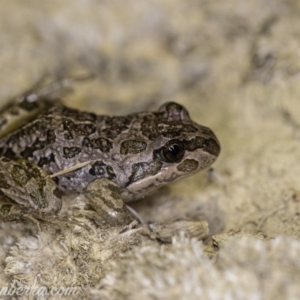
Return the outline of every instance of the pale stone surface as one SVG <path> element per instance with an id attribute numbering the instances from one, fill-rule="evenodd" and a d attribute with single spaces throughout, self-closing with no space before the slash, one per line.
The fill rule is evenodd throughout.
<path id="1" fill-rule="evenodd" d="M 299 271 L 295 265 L 299 244 L 300 161 L 299 40 L 300 25 L 299 20 L 300 7 L 298 1 L 280 0 L 260 0 L 246 1 L 234 0 L 214 1 L 178 0 L 125 1 L 68 0 L 37 1 L 12 0 L 0 2 L 0 83 L 0 103 L 4 104 L 9 98 L 27 89 L 46 72 L 57 78 L 93 72 L 95 79 L 75 84 L 73 93 L 66 94 L 66 104 L 103 113 L 116 113 L 120 115 L 141 110 L 156 109 L 161 103 L 171 100 L 184 104 L 196 121 L 212 128 L 219 138 L 222 146 L 221 156 L 214 165 L 215 171 L 210 178 L 204 173 L 173 184 L 153 196 L 133 205 L 146 220 L 167 221 L 189 215 L 206 216 L 212 234 L 244 231 L 243 235 L 261 233 L 274 241 L 257 240 L 249 237 L 244 240 L 234 235 L 220 249 L 218 262 L 210 261 L 197 243 L 196 250 L 190 250 L 192 242 L 179 242 L 181 251 L 174 245 L 168 247 L 170 264 L 163 270 L 157 271 L 157 285 L 150 285 L 157 299 L 180 299 L 186 289 L 199 293 L 200 282 L 206 292 L 202 299 L 220 299 L 220 295 L 227 294 L 229 299 L 249 299 L 253 296 L 259 299 L 294 299 L 299 297 L 298 278 Z M 143 246 L 132 252 L 127 252 L 126 260 L 116 261 L 116 265 L 123 265 L 125 274 L 129 265 L 138 274 L 143 274 L 140 281 L 132 282 L 131 299 L 138 299 L 139 291 L 145 288 L 145 276 L 151 278 L 162 263 L 156 243 L 149 243 L 148 247 L 154 261 L 143 259 Z M 31 239 L 36 230 L 30 225 L 1 224 L 2 249 L 0 256 L 2 263 L 7 256 L 23 257 L 12 247 L 22 235 Z M 118 288 L 114 290 L 114 280 L 123 272 L 112 264 L 104 280 L 105 288 L 102 299 L 115 299 L 109 295 L 127 289 L 128 278 L 118 280 Z M 177 281 L 178 272 L 191 268 L 186 280 L 192 283 L 187 286 Z M 162 279 L 177 282 L 175 295 L 169 287 L 170 283 L 159 286 Z M 95 280 L 102 276 L 89 277 L 96 299 L 99 294 Z M 189 259 L 176 266 L 176 259 L 199 250 Z M 0 276 L 2 286 L 14 277 L 10 274 Z M 47 249 L 43 244 L 49 238 L 38 238 L 40 249 Z M 274 284 L 279 294 L 273 294 L 270 288 Z M 286 279 L 278 273 L 284 267 Z M 7 267 L 1 263 L 0 274 Z M 110 254 L 105 250 L 104 256 L 109 258 Z M 41 250 L 40 256 L 49 257 Z M 14 249 L 12 253 L 7 254 L 8 249 Z M 195 261 L 204 266 L 195 266 Z M 54 239 L 50 231 L 49 240 Z M 98 253 L 93 245 L 93 253 Z M 75 269 L 79 266 L 71 262 Z"/>

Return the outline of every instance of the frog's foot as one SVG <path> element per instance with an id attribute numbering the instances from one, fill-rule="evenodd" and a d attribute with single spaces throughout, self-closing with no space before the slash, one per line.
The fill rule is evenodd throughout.
<path id="1" fill-rule="evenodd" d="M 9 203 L 5 202 L 5 199 L 1 198 L 0 198 L 0 217 L 4 222 L 17 221 L 18 221 L 25 218 L 23 217 L 28 214 L 30 210 L 27 208 L 23 206 L 16 204 Z"/>
<path id="2" fill-rule="evenodd" d="M 61 102 L 56 97 L 52 97 L 50 89 L 47 94 L 41 86 L 46 78 L 42 77 L 29 89 L 22 94 L 10 100 L 6 106 L 1 107 L 0 114 L 0 136 L 1 138 L 12 132 L 17 129 L 22 125 L 28 123 L 44 111 L 51 107 L 56 105 Z"/>
<path id="3" fill-rule="evenodd" d="M 42 169 L 33 163 L 23 159 L 9 159 L 1 156 L 0 161 L 0 218 L 6 221 L 10 221 L 29 220 L 33 222 L 40 228 L 40 224 L 47 220 L 49 222 L 54 219 L 57 224 L 59 218 L 55 217 L 61 208 L 61 196 L 55 182 L 48 175 L 45 170 Z"/>
<path id="4" fill-rule="evenodd" d="M 31 209 L 38 214 L 40 213 L 52 215 L 56 215 L 61 208 L 62 203 L 61 200 L 61 194 L 57 187 L 56 183 L 48 176 L 47 172 L 32 162 L 22 159 L 11 159 L 4 157 L 0 157 L 0 194 L 3 199 L 6 199 L 6 203 L 18 204 L 24 207 L 24 210 Z"/>
<path id="5" fill-rule="evenodd" d="M 151 239 L 156 239 L 162 242 L 169 243 L 172 241 L 172 237 L 177 235 L 182 234 L 189 238 L 195 238 L 201 240 L 205 239 L 209 234 L 209 229 L 207 221 L 202 219 L 181 219 L 168 223 L 163 224 L 155 223 L 149 223 L 149 227 L 151 231 L 150 236 L 147 231 L 142 233 L 149 235 Z"/>
<path id="6" fill-rule="evenodd" d="M 58 99 L 61 98 L 62 94 L 70 92 L 70 89 L 74 83 L 91 79 L 95 77 L 95 75 L 91 73 L 86 74 L 72 77 L 66 77 L 60 76 L 60 78 L 53 81 L 50 75 L 45 74 L 29 89 L 24 93 L 21 96 L 17 97 L 15 101 L 19 101 L 20 103 L 24 101 L 29 102 L 41 102 L 46 101 L 50 104 L 57 103 Z"/>
<path id="7" fill-rule="evenodd" d="M 43 219 L 41 214 L 37 215 L 37 212 L 31 209 L 18 204 L 6 203 L 4 199 L 1 198 L 0 209 L 0 218 L 5 222 L 19 221 L 21 220 L 28 221 L 34 223 L 37 227 L 40 232 L 41 230 L 41 220 Z"/>
<path id="8" fill-rule="evenodd" d="M 7 105 L 0 108 L 0 138 L 1 138 L 19 128 L 22 124 L 26 124 L 48 109 L 61 104 L 60 98 L 64 93 L 68 92 L 74 82 L 86 80 L 92 78 L 92 73 L 85 76 L 70 78 L 65 78 L 53 82 L 49 84 L 46 83 L 47 78 L 51 76 L 44 75 L 29 89 L 20 95 L 9 100 Z"/>
<path id="9" fill-rule="evenodd" d="M 86 189 L 83 193 L 85 200 L 94 210 L 83 210 L 77 211 L 76 216 L 82 215 L 94 221 L 99 225 L 108 226 L 125 226 L 129 224 L 134 220 L 120 196 L 121 192 L 119 187 L 111 181 L 105 178 L 95 180 L 88 185 Z"/>
<path id="10" fill-rule="evenodd" d="M 87 225 L 82 222 L 79 221 L 72 217 L 63 217 L 55 215 L 53 216 L 45 215 L 44 214 L 42 218 L 37 217 L 36 219 L 40 220 L 42 224 L 43 224 L 47 226 L 50 224 L 60 229 L 66 229 L 71 227 L 78 226 L 86 230 L 87 231 L 93 231 L 92 227 Z M 34 218 L 34 213 L 33 215 L 31 214 L 28 219 Z"/>
<path id="11" fill-rule="evenodd" d="M 45 73 L 29 88 L 19 95 L 7 101 L 8 105 L 3 108 L 2 107 L 2 111 L 9 107 L 15 107 L 19 106 L 23 102 L 28 104 L 30 103 L 44 101 L 44 100 L 51 101 L 57 100 L 63 92 L 68 91 L 69 89 L 74 83 L 91 79 L 95 77 L 95 74 L 89 73 L 77 76 L 70 77 L 58 76 L 61 78 L 54 80 L 51 78 L 50 74 Z M 58 98 L 56 94 L 60 95 Z"/>
<path id="12" fill-rule="evenodd" d="M 77 225 L 90 230 L 86 225 L 73 218 L 64 218 L 57 216 L 61 206 L 61 196 L 55 182 L 48 175 L 45 171 L 33 163 L 23 159 L 18 159 L 14 160 L 2 157 L 0 159 L 0 218 L 4 221 L 11 221 L 28 220 L 33 222 L 40 229 L 41 225 L 51 224 L 56 227 L 64 228 L 71 225 Z"/>
<path id="13" fill-rule="evenodd" d="M 4 222 L 21 221 L 27 221 L 31 222 L 36 225 L 40 232 L 43 226 L 47 226 L 51 225 L 60 229 L 65 228 L 76 225 L 81 227 L 87 230 L 91 230 L 86 225 L 80 222 L 73 218 L 63 218 L 56 215 L 48 215 L 44 213 L 39 212 L 31 208 L 28 208 L 18 204 L 11 203 L 7 203 L 6 200 L 1 198 L 0 201 L 0 217 Z"/>
<path id="14" fill-rule="evenodd" d="M 189 238 L 195 238 L 201 240 L 207 238 L 209 233 L 209 229 L 207 221 L 203 219 L 195 218 L 191 218 L 179 219 L 172 222 L 162 224 L 154 222 L 150 223 L 146 223 L 144 219 L 132 208 L 129 206 L 127 206 L 128 209 L 133 216 L 138 220 L 141 225 L 140 229 L 142 234 L 148 236 L 152 239 L 156 239 L 162 242 L 169 243 L 171 242 L 173 236 L 177 235 L 182 234 Z"/>

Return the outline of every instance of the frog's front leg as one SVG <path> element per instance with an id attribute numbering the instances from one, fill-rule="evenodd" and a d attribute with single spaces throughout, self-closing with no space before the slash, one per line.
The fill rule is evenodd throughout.
<path id="1" fill-rule="evenodd" d="M 94 210 L 89 210 L 79 211 L 77 215 L 82 215 L 93 220 L 100 225 L 109 226 L 125 226 L 132 222 L 135 219 L 123 201 L 121 197 L 122 188 L 118 187 L 115 183 L 105 178 L 97 179 L 90 183 L 83 193 L 84 201 L 90 205 Z M 163 242 L 171 242 L 173 236 L 177 235 L 183 232 L 186 237 L 192 238 L 203 239 L 207 237 L 209 233 L 208 224 L 206 220 L 193 218 L 184 218 L 186 219 L 181 219 L 168 223 L 151 223 L 147 225 L 143 222 L 143 228 L 142 233 L 147 235 L 151 238 L 153 238 Z"/>
<path id="2" fill-rule="evenodd" d="M 55 183 L 43 169 L 31 162 L 23 159 L 18 159 L 14 160 L 3 157 L 0 157 L 0 217 L 5 221 L 9 221 L 23 219 L 43 219 L 44 216 L 55 215 L 61 210 L 61 194 Z"/>
<path id="3" fill-rule="evenodd" d="M 91 206 L 94 210 L 81 210 L 76 213 L 76 215 L 83 215 L 89 218 L 94 220 L 97 224 L 105 226 L 122 226 L 127 225 L 133 221 L 134 219 L 128 210 L 120 195 L 121 191 L 120 187 L 113 182 L 105 178 L 100 178 L 102 179 L 97 179 L 90 183 L 85 190 L 82 195 L 84 197 L 84 201 Z"/>

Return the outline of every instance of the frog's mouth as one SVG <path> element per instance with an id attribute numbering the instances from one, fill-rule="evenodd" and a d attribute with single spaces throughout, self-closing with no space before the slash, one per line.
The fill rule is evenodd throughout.
<path id="1" fill-rule="evenodd" d="M 149 163 L 145 162 L 136 163 L 132 168 L 132 172 L 127 183 L 122 193 L 122 197 L 125 202 L 135 201 L 142 198 L 153 191 L 164 185 L 182 178 L 187 177 L 209 167 L 216 159 L 218 155 L 215 155 L 199 148 L 191 152 L 187 152 L 185 156 L 179 162 L 173 163 L 169 163 L 159 160 L 155 160 Z"/>

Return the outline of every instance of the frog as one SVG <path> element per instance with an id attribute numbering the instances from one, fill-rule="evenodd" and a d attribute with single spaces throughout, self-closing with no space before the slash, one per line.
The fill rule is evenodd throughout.
<path id="1" fill-rule="evenodd" d="M 185 107 L 175 102 L 164 103 L 155 111 L 136 112 L 123 116 L 102 115 L 65 106 L 60 100 L 55 101 L 29 95 L 4 108 L 0 116 L 0 218 L 4 221 L 18 221 L 22 219 L 50 220 L 58 215 L 62 206 L 62 196 L 66 194 L 82 194 L 101 224 L 117 226 L 132 220 L 132 215 L 128 213 L 127 204 L 143 198 L 164 185 L 194 174 L 210 167 L 220 154 L 220 142 L 211 129 L 193 121 Z"/>

